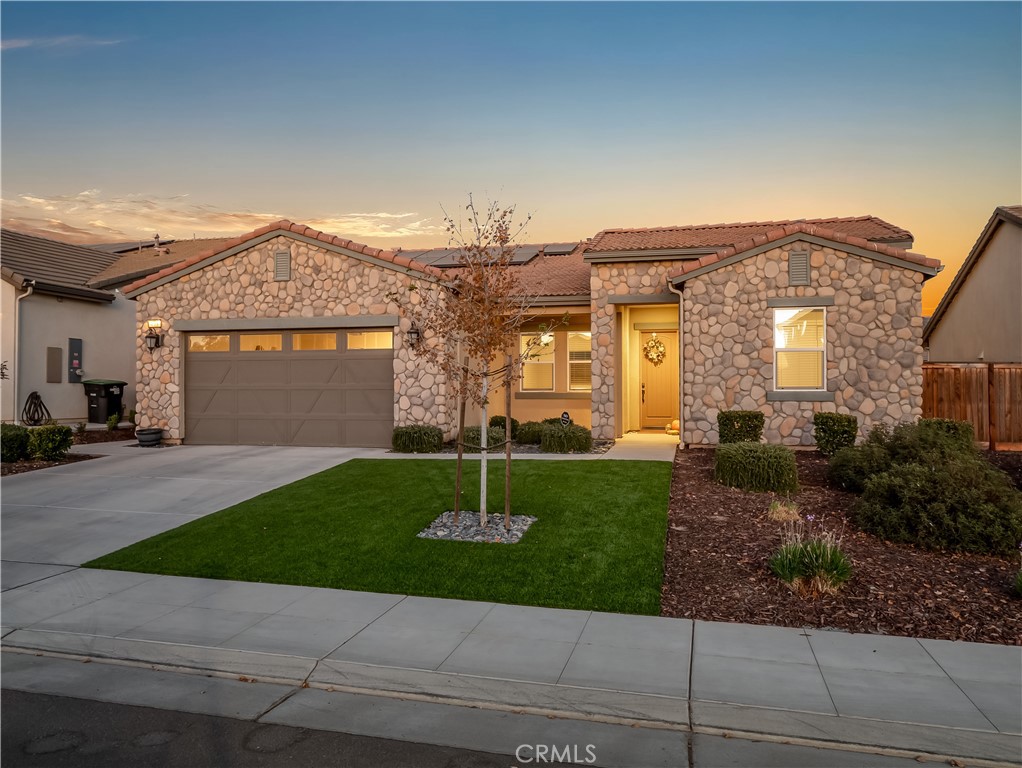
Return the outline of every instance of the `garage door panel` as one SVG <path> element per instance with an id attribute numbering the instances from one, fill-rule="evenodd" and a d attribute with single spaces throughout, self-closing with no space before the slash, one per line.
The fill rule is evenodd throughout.
<path id="1" fill-rule="evenodd" d="M 282 350 L 251 352 L 211 352 L 191 351 L 185 352 L 185 439 L 191 443 L 220 444 L 264 444 L 389 446 L 393 427 L 394 393 L 393 350 L 294 349 L 293 331 L 282 333 Z M 231 350 L 239 350 L 239 333 L 231 333 Z"/>
<path id="2" fill-rule="evenodd" d="M 287 389 L 254 389 L 252 390 L 238 390 L 237 395 L 237 413 L 239 417 L 247 418 L 254 416 L 286 416 L 289 412 L 289 395 Z"/>
<path id="3" fill-rule="evenodd" d="M 317 416 L 323 418 L 341 418 L 345 413 L 345 394 L 344 390 L 334 389 L 301 390 L 291 389 L 290 394 L 290 413 L 294 416 Z"/>
<path id="4" fill-rule="evenodd" d="M 237 421 L 237 443 L 245 445 L 279 445 L 288 444 L 289 432 L 288 418 L 242 418 Z"/>
<path id="5" fill-rule="evenodd" d="M 329 360 L 320 360 L 292 359 L 290 371 L 290 383 L 297 385 L 340 385 L 345 383 L 344 372 L 344 367 L 341 360 L 337 359 Z"/>
<path id="6" fill-rule="evenodd" d="M 345 379 L 347 384 L 360 386 L 365 385 L 378 386 L 383 382 L 387 382 L 388 386 L 392 385 L 394 375 L 392 358 L 380 359 L 375 358 L 350 360 L 345 361 Z"/>

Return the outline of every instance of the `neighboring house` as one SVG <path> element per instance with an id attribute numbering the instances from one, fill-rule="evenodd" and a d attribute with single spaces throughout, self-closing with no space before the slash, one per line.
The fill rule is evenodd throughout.
<path id="1" fill-rule="evenodd" d="M 120 256 L 3 229 L 0 235 L 0 252 L 2 335 L 2 359 L 8 363 L 10 378 L 2 382 L 2 410 L 0 420 L 18 421 L 29 393 L 38 392 L 53 418 L 65 422 L 87 421 L 88 402 L 81 381 L 90 378 L 118 379 L 129 383 L 123 398 L 126 410 L 132 408 L 136 363 L 133 347 L 135 318 L 135 304 L 114 291 L 94 288 L 89 283 L 93 276 L 117 262 Z"/>
<path id="2" fill-rule="evenodd" d="M 923 340 L 928 349 L 928 362 L 951 363 L 1022 363 L 1022 205 L 997 207 L 940 303 L 924 328 Z"/>
<path id="3" fill-rule="evenodd" d="M 862 426 L 920 416 L 922 398 L 921 287 L 941 267 L 937 261 L 910 252 L 912 234 L 868 215 L 856 218 L 603 231 L 590 242 L 520 246 L 515 259 L 539 317 L 522 335 L 540 334 L 543 353 L 529 360 L 514 394 L 513 415 L 522 420 L 568 414 L 602 440 L 680 420 L 683 444 L 716 444 L 716 413 L 725 408 L 757 409 L 766 413 L 766 439 L 787 444 L 812 444 L 811 417 L 818 409 L 857 414 Z M 454 403 L 448 401 L 443 378 L 414 355 L 407 336 L 411 326 L 392 297 L 456 264 L 448 250 L 385 252 L 283 220 L 221 244 L 124 287 L 125 296 L 137 299 L 138 409 L 142 426 L 162 426 L 169 441 L 322 445 L 388 445 L 393 426 L 422 423 L 453 430 Z M 149 324 L 160 326 L 163 345 L 150 352 L 142 339 Z M 543 317 L 568 320 L 544 334 Z M 493 411 L 500 414 L 503 397 L 494 392 Z"/>

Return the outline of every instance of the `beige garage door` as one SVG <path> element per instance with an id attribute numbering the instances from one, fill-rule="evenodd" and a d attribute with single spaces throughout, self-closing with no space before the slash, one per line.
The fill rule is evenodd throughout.
<path id="1" fill-rule="evenodd" d="M 187 334 L 185 338 L 185 442 L 199 444 L 342 446 L 390 446 L 394 404 L 393 342 L 391 329 L 327 330 L 302 330 Z"/>

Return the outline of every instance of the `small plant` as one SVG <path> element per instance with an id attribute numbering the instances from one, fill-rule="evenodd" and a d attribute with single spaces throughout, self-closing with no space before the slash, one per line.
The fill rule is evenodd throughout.
<path id="1" fill-rule="evenodd" d="M 29 457 L 29 430 L 19 425 L 5 423 L 0 426 L 0 458 L 5 463 L 16 462 Z"/>
<path id="2" fill-rule="evenodd" d="M 120 422 L 120 418 L 119 414 L 112 414 L 106 421 L 106 426 L 108 431 L 114 431 L 118 426 Z"/>
<path id="3" fill-rule="evenodd" d="M 818 412 L 813 416 L 814 436 L 820 453 L 828 457 L 833 455 L 842 448 L 854 446 L 858 430 L 858 422 L 854 415 Z"/>
<path id="4" fill-rule="evenodd" d="M 53 424 L 31 429 L 29 437 L 29 452 L 32 456 L 45 460 L 59 460 L 65 458 L 73 443 L 73 433 L 69 426 Z"/>
<path id="5" fill-rule="evenodd" d="M 759 443 L 762 436 L 765 420 L 764 414 L 759 411 L 746 411 L 735 410 L 718 412 L 717 420 L 720 444 L 728 444 L 744 442 Z"/>
<path id="6" fill-rule="evenodd" d="M 1016 574 L 1012 585 L 1015 596 L 1022 599 L 1022 567 L 1020 568 Z M 1022 566 L 1022 544 L 1021 542 L 1018 548 L 1019 550 L 1020 566 Z"/>
<path id="7" fill-rule="evenodd" d="M 782 545 L 769 561 L 771 571 L 800 595 L 810 597 L 836 593 L 842 584 L 850 578 L 852 572 L 851 563 L 842 550 L 840 537 L 832 532 L 825 531 L 815 532 L 807 529 L 807 522 L 812 523 L 813 519 L 810 515 L 805 521 L 801 520 L 786 523 L 782 538 Z"/>
<path id="8" fill-rule="evenodd" d="M 749 491 L 783 493 L 787 494 L 798 492 L 797 467 L 794 452 L 783 446 L 745 442 L 718 445 L 715 454 L 714 480 L 725 485 Z"/>
<path id="9" fill-rule="evenodd" d="M 550 425 L 561 426 L 561 419 L 558 415 L 558 417 L 552 417 L 544 419 L 540 422 L 544 425 Z M 569 425 L 574 423 L 573 420 L 569 418 Z"/>
<path id="10" fill-rule="evenodd" d="M 498 415 L 490 418 L 489 423 L 489 427 L 494 428 L 498 428 L 504 434 L 506 430 L 506 418 L 502 415 Z M 511 422 L 511 439 L 516 440 L 520 427 L 520 422 L 512 417 Z"/>
<path id="11" fill-rule="evenodd" d="M 545 426 L 542 432 L 541 445 L 541 451 L 549 453 L 589 453 L 592 449 L 592 436 L 591 431 L 580 426 L 572 424 L 565 426 L 558 424 Z"/>
<path id="12" fill-rule="evenodd" d="M 542 422 L 529 421 L 522 423 L 519 427 L 517 437 L 515 438 L 516 442 L 525 445 L 538 445 L 541 443 L 543 430 L 545 426 Z"/>
<path id="13" fill-rule="evenodd" d="M 128 413 L 127 421 L 133 424 L 137 424 L 137 415 L 135 409 L 130 409 Z"/>
<path id="14" fill-rule="evenodd" d="M 774 522 L 785 523 L 792 523 L 800 519 L 800 513 L 797 505 L 792 502 L 777 500 L 772 501 L 768 510 L 768 519 Z"/>
<path id="15" fill-rule="evenodd" d="M 87 433 L 87 426 L 85 422 L 78 422 L 75 427 L 75 432 L 76 436 L 80 437 L 84 437 Z"/>
<path id="16" fill-rule="evenodd" d="M 481 427 L 477 426 L 473 426 L 464 428 L 464 453 L 477 453 L 481 452 Z M 487 451 L 492 452 L 504 449 L 505 435 L 505 430 L 502 428 L 489 427 L 487 431 Z"/>
<path id="17" fill-rule="evenodd" d="M 392 435 L 392 447 L 395 452 L 406 453 L 434 453 L 439 452 L 443 444 L 443 432 L 439 427 L 428 425 L 410 425 L 395 428 Z"/>

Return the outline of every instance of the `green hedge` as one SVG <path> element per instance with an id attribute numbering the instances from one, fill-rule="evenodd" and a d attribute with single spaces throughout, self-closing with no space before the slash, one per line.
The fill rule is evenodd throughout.
<path id="1" fill-rule="evenodd" d="M 758 443 L 762 436 L 765 420 L 764 414 L 759 411 L 749 411 L 734 410 L 718 412 L 717 420 L 720 444 L 731 444 L 743 442 Z"/>
<path id="2" fill-rule="evenodd" d="M 553 425 L 557 426 L 561 425 L 561 418 L 558 416 L 544 419 L 540 422 L 544 425 Z M 569 425 L 574 424 L 573 420 L 569 418 Z"/>
<path id="3" fill-rule="evenodd" d="M 506 433 L 506 418 L 502 414 L 489 418 L 489 427 L 500 429 L 502 433 Z M 520 425 L 519 421 L 513 418 L 511 420 L 511 439 L 516 440 L 519 431 Z"/>
<path id="4" fill-rule="evenodd" d="M 473 426 L 464 428 L 464 452 L 469 453 L 476 453 L 480 452 L 481 435 L 481 427 L 477 426 Z M 505 429 L 490 427 L 487 431 L 488 440 L 487 453 L 497 451 L 502 452 L 505 450 L 503 444 L 505 440 Z"/>
<path id="5" fill-rule="evenodd" d="M 854 446 L 858 431 L 858 424 L 857 419 L 854 415 L 818 412 L 813 416 L 814 436 L 820 453 L 829 457 L 842 448 Z"/>
<path id="6" fill-rule="evenodd" d="M 522 423 L 519 427 L 516 442 L 525 445 L 538 445 L 541 443 L 543 430 L 545 426 L 542 422 L 530 421 Z"/>
<path id="7" fill-rule="evenodd" d="M 3 423 L 0 427 L 0 459 L 6 463 L 18 461 L 29 457 L 29 430 L 19 425 Z"/>
<path id="8" fill-rule="evenodd" d="M 1014 489 L 1009 477 L 978 455 L 958 455 L 939 461 L 896 464 L 866 480 L 863 492 L 853 509 L 854 520 L 861 529 L 887 540 L 933 550 L 1003 555 L 1017 554 L 1022 535 L 1022 493 Z"/>
<path id="9" fill-rule="evenodd" d="M 412 425 L 394 428 L 392 439 L 392 446 L 394 451 L 402 453 L 435 453 L 440 451 L 443 444 L 443 433 L 441 429 L 435 426 L 427 425 Z"/>
<path id="10" fill-rule="evenodd" d="M 714 480 L 725 485 L 749 491 L 785 493 L 794 493 L 798 491 L 797 468 L 793 451 L 783 446 L 746 442 L 718 445 L 715 454 Z"/>
<path id="11" fill-rule="evenodd" d="M 546 425 L 542 431 L 541 450 L 548 453 L 589 453 L 592 448 L 592 435 L 590 430 L 574 424 L 563 426 L 559 424 L 553 425 Z"/>
<path id="12" fill-rule="evenodd" d="M 32 456 L 45 460 L 59 460 L 65 458 L 73 443 L 73 430 L 68 426 L 54 424 L 43 426 L 30 430 L 29 443 L 29 451 Z"/>

